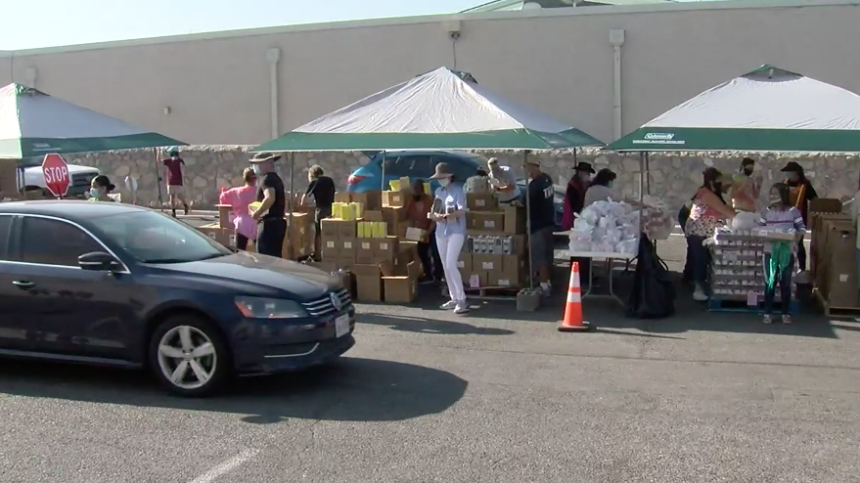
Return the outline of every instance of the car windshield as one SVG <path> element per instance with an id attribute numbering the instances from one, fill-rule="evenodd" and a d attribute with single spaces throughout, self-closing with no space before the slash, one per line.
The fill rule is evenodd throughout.
<path id="1" fill-rule="evenodd" d="M 41 157 L 30 157 L 24 158 L 19 161 L 19 166 L 23 168 L 28 168 L 32 167 L 41 166 L 45 157 Z"/>
<path id="2" fill-rule="evenodd" d="M 184 263 L 221 257 L 232 254 L 232 250 L 216 242 L 183 222 L 154 211 L 139 211 L 108 216 L 94 220 L 94 229 L 107 241 L 113 242 L 138 261 L 144 263 Z"/>

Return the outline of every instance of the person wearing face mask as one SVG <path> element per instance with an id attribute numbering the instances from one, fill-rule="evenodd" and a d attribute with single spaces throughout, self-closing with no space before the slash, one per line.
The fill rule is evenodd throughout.
<path id="1" fill-rule="evenodd" d="M 254 241 L 257 237 L 257 223 L 251 216 L 248 210 L 248 206 L 256 200 L 256 188 L 257 177 L 252 168 L 245 168 L 243 171 L 244 186 L 232 188 L 223 192 L 220 197 L 220 203 L 230 205 L 233 215 L 233 225 L 235 230 L 236 240 L 236 248 L 240 250 L 247 250 L 249 241 Z"/>
<path id="2" fill-rule="evenodd" d="M 488 160 L 489 176 L 490 185 L 495 193 L 499 203 L 509 205 L 518 202 L 522 194 L 520 189 L 516 182 L 514 174 L 509 166 L 501 166 L 496 158 L 492 158 Z"/>
<path id="3" fill-rule="evenodd" d="M 787 173 L 787 178 L 784 182 L 789 188 L 789 195 L 791 205 L 798 209 L 802 215 L 804 223 L 807 223 L 808 209 L 808 201 L 818 197 L 816 192 L 810 181 L 806 178 L 803 168 L 796 162 L 792 161 L 787 163 L 781 171 Z M 807 256 L 805 247 L 802 239 L 798 241 L 797 254 L 798 269 L 802 271 L 806 269 L 806 262 Z"/>
<path id="4" fill-rule="evenodd" d="M 586 191 L 584 202 L 584 208 L 598 201 L 609 201 L 624 202 L 640 208 L 648 208 L 648 206 L 636 200 L 626 197 L 617 193 L 613 188 L 614 183 L 617 177 L 616 173 L 607 168 L 602 168 L 594 177 Z"/>
<path id="5" fill-rule="evenodd" d="M 735 210 L 749 212 L 757 212 L 756 203 L 759 198 L 762 180 L 760 176 L 753 179 L 753 175 L 755 166 L 755 162 L 752 158 L 746 157 L 742 160 L 739 172 L 733 176 L 731 193 L 732 205 Z"/>
<path id="6" fill-rule="evenodd" d="M 465 241 L 466 227 L 465 215 L 467 210 L 466 196 L 462 187 L 454 180 L 453 171 L 449 168 L 448 164 L 443 162 L 436 165 L 435 174 L 430 178 L 438 180 L 440 186 L 436 191 L 432 210 L 429 216 L 436 223 L 435 237 L 451 299 L 440 307 L 445 310 L 454 310 L 455 314 L 462 315 L 467 314 L 469 310 L 458 265 L 459 256 Z"/>
<path id="7" fill-rule="evenodd" d="M 575 214 L 580 214 L 585 205 L 584 201 L 586 193 L 591 181 L 591 177 L 595 172 L 590 163 L 584 162 L 580 162 L 574 167 L 575 172 L 568 184 L 565 195 L 562 224 L 564 230 L 572 229 L 575 218 Z"/>
<path id="8" fill-rule="evenodd" d="M 89 201 L 94 201 L 115 202 L 115 200 L 108 195 L 115 189 L 115 185 L 111 183 L 108 177 L 104 175 L 98 175 L 92 179 L 91 184 Z"/>
<path id="9" fill-rule="evenodd" d="M 782 322 L 786 324 L 791 323 L 789 312 L 791 294 L 792 274 L 797 244 L 789 241 L 773 241 L 764 244 L 765 300 L 765 308 L 764 323 L 768 324 L 772 322 L 771 312 L 775 296 L 776 283 L 780 285 L 782 316 Z M 761 214 L 759 225 L 778 228 L 795 228 L 797 240 L 802 240 L 806 229 L 801 213 L 797 208 L 791 205 L 789 187 L 783 183 L 775 183 L 770 190 L 768 206 Z"/>
<path id="10" fill-rule="evenodd" d="M 429 218 L 433 203 L 433 198 L 424 192 L 424 179 L 415 179 L 412 184 L 412 195 L 406 202 L 405 208 L 407 220 L 407 226 L 422 229 L 425 233 L 424 238 L 418 241 L 417 247 L 424 274 L 420 284 L 435 284 L 440 283 L 443 275 L 443 268 L 436 243 L 434 230 L 435 222 Z"/>
<path id="11" fill-rule="evenodd" d="M 322 167 L 317 164 L 309 168 L 308 175 L 309 185 L 305 194 L 303 194 L 299 204 L 304 207 L 307 196 L 313 196 L 315 201 L 315 220 L 314 260 L 318 261 L 321 260 L 321 220 L 332 216 L 332 206 L 334 202 L 336 189 L 334 182 L 330 177 L 324 175 L 324 171 Z"/>
<path id="12" fill-rule="evenodd" d="M 706 283 L 707 273 L 710 262 L 710 253 L 704 244 L 705 240 L 713 236 L 717 227 L 725 220 L 732 220 L 737 213 L 724 202 L 722 195 L 724 190 L 723 183 L 723 177 L 720 171 L 710 166 L 703 173 L 703 184 L 696 192 L 692 199 L 692 206 L 689 217 L 686 222 L 685 230 L 695 286 L 693 299 L 697 301 L 705 301 L 709 298 L 706 291 Z"/>
<path id="13" fill-rule="evenodd" d="M 275 257 L 282 257 L 283 245 L 286 234 L 286 222 L 285 218 L 286 200 L 283 182 L 275 170 L 274 163 L 281 158 L 270 153 L 258 153 L 250 161 L 252 169 L 259 179 L 256 200 L 262 204 L 252 213 L 252 218 L 258 221 L 257 246 L 258 253 Z"/>

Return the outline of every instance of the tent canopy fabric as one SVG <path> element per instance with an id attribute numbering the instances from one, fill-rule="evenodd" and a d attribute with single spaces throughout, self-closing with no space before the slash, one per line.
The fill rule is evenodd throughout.
<path id="1" fill-rule="evenodd" d="M 600 141 L 579 130 L 508 100 L 477 83 L 470 74 L 442 67 L 382 91 L 310 122 L 274 140 L 257 147 L 254 151 L 348 151 L 406 149 L 521 149 L 542 150 L 601 145 Z"/>
<path id="2" fill-rule="evenodd" d="M 18 159 L 50 153 L 68 153 L 143 148 L 186 144 L 165 136 L 136 127 L 114 118 L 86 109 L 19 84 L 11 84 L 0 88 L 0 159 Z"/>
<path id="3" fill-rule="evenodd" d="M 758 69 L 712 88 L 664 113 L 633 132 L 610 144 L 607 148 L 618 151 L 706 151 L 715 150 L 815 152 L 860 152 L 860 96 L 852 92 L 805 76 L 768 65 L 764 65 Z"/>

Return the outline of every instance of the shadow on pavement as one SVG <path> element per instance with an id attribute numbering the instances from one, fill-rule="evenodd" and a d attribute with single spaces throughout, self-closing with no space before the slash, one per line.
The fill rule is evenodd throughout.
<path id="1" fill-rule="evenodd" d="M 464 335 L 512 335 L 515 331 L 488 327 L 479 327 L 463 322 L 457 322 L 425 319 L 416 317 L 394 317 L 386 315 L 369 313 L 361 313 L 360 318 L 360 323 L 387 326 L 393 330 L 429 334 Z M 469 320 L 465 316 L 463 320 Z"/>
<path id="2" fill-rule="evenodd" d="M 0 393 L 24 397 L 52 398 L 74 401 L 187 410 L 235 413 L 245 422 L 256 424 L 275 424 L 291 418 L 298 419 L 340 421 L 398 421 L 443 412 L 462 398 L 468 385 L 467 381 L 447 372 L 415 365 L 368 359 L 344 357 L 336 363 L 299 373 L 236 380 L 224 395 L 203 399 L 187 399 L 167 395 L 146 372 L 35 362 L 0 366 Z"/>

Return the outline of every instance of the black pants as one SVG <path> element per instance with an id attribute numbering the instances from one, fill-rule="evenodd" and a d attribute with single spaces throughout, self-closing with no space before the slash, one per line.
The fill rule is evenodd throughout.
<path id="1" fill-rule="evenodd" d="M 797 259 L 799 270 L 806 270 L 807 255 L 803 240 L 801 239 L 797 244 Z"/>
<path id="2" fill-rule="evenodd" d="M 265 219 L 258 225 L 257 252 L 261 254 L 276 257 L 282 257 L 283 245 L 286 233 L 286 220 L 277 218 Z"/>
<path id="3" fill-rule="evenodd" d="M 778 284 L 780 288 L 781 306 L 781 314 L 789 314 L 791 295 L 792 274 L 794 263 L 794 256 L 788 266 L 782 271 L 773 288 L 769 288 L 765 287 L 765 314 L 771 314 L 775 297 L 776 285 Z M 768 266 L 771 258 L 771 254 L 764 254 L 764 267 Z"/>
<path id="4" fill-rule="evenodd" d="M 248 241 L 249 241 L 248 237 L 238 233 L 236 233 L 236 248 L 240 250 L 247 250 Z"/>
<path id="5" fill-rule="evenodd" d="M 419 242 L 417 246 L 419 257 L 421 261 L 425 276 L 435 281 L 441 281 L 443 274 L 443 268 L 436 244 L 434 234 L 431 234 L 429 243 L 421 243 Z"/>

